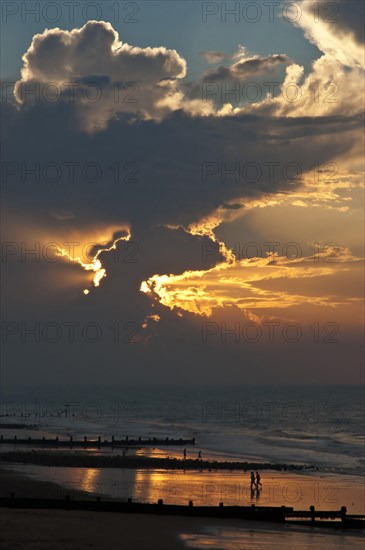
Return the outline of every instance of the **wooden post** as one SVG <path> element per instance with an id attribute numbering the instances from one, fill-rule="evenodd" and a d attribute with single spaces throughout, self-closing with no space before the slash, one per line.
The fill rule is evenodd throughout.
<path id="1" fill-rule="evenodd" d="M 311 517 L 311 521 L 314 522 L 315 522 L 315 506 L 311 505 L 313 506 L 310 506 Z"/>
<path id="2" fill-rule="evenodd" d="M 342 506 L 340 510 L 341 514 L 341 520 L 344 521 L 346 520 L 347 510 L 348 509 L 344 506 Z"/>

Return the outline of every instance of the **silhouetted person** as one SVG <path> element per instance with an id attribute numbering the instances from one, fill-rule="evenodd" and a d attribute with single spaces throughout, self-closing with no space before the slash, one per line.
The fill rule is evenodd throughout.
<path id="1" fill-rule="evenodd" d="M 186 447 L 183 452 L 183 457 L 185 461 L 187 455 L 186 451 Z"/>
<path id="2" fill-rule="evenodd" d="M 256 485 L 255 476 L 253 470 L 251 473 L 251 491 L 253 491 L 253 490 Z"/>
<path id="3" fill-rule="evenodd" d="M 198 460 L 202 461 L 200 460 L 202 460 L 202 455 L 201 451 L 199 451 L 198 456 Z"/>
<path id="4" fill-rule="evenodd" d="M 260 488 L 262 488 L 262 484 L 260 480 L 261 480 L 260 474 L 257 471 L 256 474 L 256 486 L 258 490 L 260 485 Z"/>

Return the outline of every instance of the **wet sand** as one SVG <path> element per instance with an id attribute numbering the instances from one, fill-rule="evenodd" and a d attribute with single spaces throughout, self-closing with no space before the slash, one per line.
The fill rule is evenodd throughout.
<path id="1" fill-rule="evenodd" d="M 167 470 L 75 468 L 69 467 L 48 467 L 36 465 L 10 463 L 2 467 L 10 470 L 10 475 L 0 474 L 0 496 L 9 496 L 12 492 L 17 496 L 26 498 L 34 496 L 45 498 L 52 496 L 52 491 L 57 491 L 57 498 L 65 498 L 66 493 L 72 498 L 95 498 L 98 494 L 107 500 L 126 501 L 129 497 L 138 502 L 156 502 L 162 498 L 166 504 L 187 504 L 190 499 L 198 506 L 217 506 L 221 501 L 226 505 L 288 506 L 298 510 L 308 510 L 312 504 L 319 510 L 339 510 L 342 506 L 346 506 L 349 514 L 365 514 L 365 490 L 363 478 L 345 475 L 314 474 L 290 472 L 261 471 L 263 487 L 260 492 L 250 490 L 249 472 L 231 471 Z M 6 485 L 1 481 L 7 476 Z"/>
<path id="2" fill-rule="evenodd" d="M 40 481 L 18 472 L 8 469 L 0 468 L 0 497 L 9 497 L 12 493 L 19 497 L 32 498 L 64 498 L 67 492 L 72 498 L 85 499 L 93 498 L 91 494 L 85 491 L 79 490 L 75 488 L 69 490 L 57 483 L 45 480 Z"/>
<path id="3" fill-rule="evenodd" d="M 365 542 L 360 532 L 329 532 L 321 528 L 312 529 L 301 527 L 257 523 L 248 521 L 201 518 L 154 516 L 139 514 L 126 514 L 57 510 L 27 510 L 2 508 L 0 512 L 1 517 L 0 546 L 3 550 L 65 550 L 120 550 L 126 548 L 130 550 L 180 550 L 184 549 L 239 550 L 250 548 L 250 550 L 289 550 L 295 549 L 328 550 L 342 549 L 361 550 Z M 59 498 L 67 492 L 76 498 L 95 498 L 91 493 L 76 490 L 72 492 L 53 482 L 39 481 L 7 469 L 0 469 L 0 496 L 8 495 L 17 487 L 22 489 L 21 493 L 30 497 Z"/>

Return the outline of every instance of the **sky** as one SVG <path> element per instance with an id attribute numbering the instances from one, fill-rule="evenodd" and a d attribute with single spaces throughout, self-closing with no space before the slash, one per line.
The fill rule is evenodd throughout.
<path id="1" fill-rule="evenodd" d="M 1 6 L 2 284 L 2 385 L 84 383 L 160 385 L 164 384 L 363 384 L 363 255 L 363 148 L 364 63 L 363 2 L 357 1 L 317 2 L 165 2 L 3 2 Z"/>

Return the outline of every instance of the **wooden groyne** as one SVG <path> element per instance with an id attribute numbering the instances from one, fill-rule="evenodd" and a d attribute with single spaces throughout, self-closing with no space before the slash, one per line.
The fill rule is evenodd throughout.
<path id="1" fill-rule="evenodd" d="M 195 438 L 187 439 L 179 438 L 179 439 L 167 437 L 163 439 L 154 437 L 152 438 L 144 438 L 130 439 L 128 436 L 123 439 L 116 439 L 113 435 L 111 440 L 102 439 L 100 435 L 97 439 L 90 439 L 86 436 L 81 440 L 74 440 L 72 436 L 66 440 L 56 437 L 52 439 L 40 438 L 19 438 L 15 436 L 12 438 L 6 438 L 0 435 L 0 445 L 3 444 L 52 447 L 77 448 L 102 448 L 107 447 L 111 448 L 122 447 L 126 448 L 131 447 L 154 447 L 177 446 L 195 446 Z"/>
<path id="2" fill-rule="evenodd" d="M 194 506 L 191 500 L 188 505 L 173 505 L 165 504 L 161 498 L 157 503 L 142 503 L 134 502 L 130 499 L 125 502 L 103 500 L 99 497 L 94 500 L 73 500 L 67 495 L 65 499 L 25 498 L 17 498 L 14 493 L 10 497 L 0 497 L 0 507 L 13 508 L 74 510 L 123 513 L 133 513 L 216 518 L 222 518 L 279 523 L 293 523 L 312 526 L 329 527 L 340 529 L 365 529 L 365 515 L 347 515 L 346 506 L 337 511 L 316 511 L 314 506 L 311 506 L 309 511 L 296 511 L 291 507 L 268 507 L 252 505 L 248 506 L 226 506 L 221 503 L 217 506 Z"/>
<path id="3" fill-rule="evenodd" d="M 260 470 L 287 471 L 304 471 L 313 470 L 312 466 L 283 464 L 230 461 L 202 460 L 198 458 L 187 458 L 187 459 L 171 457 L 135 456 L 130 456 L 118 454 L 70 453 L 43 450 L 39 451 L 30 450 L 32 451 L 14 451 L 0 452 L 0 461 L 39 465 L 44 466 L 90 468 L 160 469 L 175 470 L 226 470 L 237 471 Z"/>

